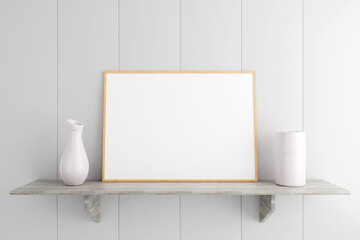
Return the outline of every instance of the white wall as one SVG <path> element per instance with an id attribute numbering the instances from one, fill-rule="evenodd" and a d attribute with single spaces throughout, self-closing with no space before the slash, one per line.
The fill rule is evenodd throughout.
<path id="1" fill-rule="evenodd" d="M 360 87 L 359 57 L 360 53 L 360 1 L 352 0 L 96 0 L 0 0 L 0 148 L 1 152 L 0 187 L 0 239 L 137 239 L 175 240 L 220 239 L 307 239 L 360 239 L 358 223 L 360 194 L 359 180 L 360 158 L 358 151 Z M 277 196 L 276 211 L 266 223 L 258 223 L 258 197 L 204 196 L 102 196 L 101 224 L 93 223 L 83 210 L 82 198 L 74 196 L 8 196 L 9 191 L 36 179 L 58 179 L 57 165 L 66 141 L 66 118 L 75 118 L 85 122 L 84 141 L 90 161 L 89 179 L 101 179 L 102 94 L 103 74 L 107 70 L 257 70 L 259 179 L 274 179 L 274 138 L 277 131 L 304 129 L 307 133 L 308 147 L 307 163 L 308 179 L 325 179 L 351 190 L 352 196 Z"/>

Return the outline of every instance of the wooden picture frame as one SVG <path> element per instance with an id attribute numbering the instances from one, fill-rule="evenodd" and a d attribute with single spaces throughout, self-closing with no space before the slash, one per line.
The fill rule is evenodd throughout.
<path id="1" fill-rule="evenodd" d="M 257 146 L 257 134 L 256 111 L 256 73 L 252 71 L 180 71 L 182 72 L 174 71 L 105 71 L 104 74 L 104 97 L 103 120 L 103 144 L 102 167 L 102 181 L 107 182 L 257 182 L 258 180 Z M 137 92 L 136 86 L 143 86 L 140 84 L 133 84 L 134 82 L 127 80 L 126 78 L 132 79 L 137 81 L 138 77 L 147 78 L 152 78 L 144 76 L 150 76 L 154 77 L 156 74 L 157 78 L 156 79 L 148 80 L 157 83 L 159 78 L 160 79 L 164 78 L 165 76 L 169 78 L 169 80 L 165 80 L 170 82 L 172 78 L 184 78 L 191 86 L 192 82 L 188 78 L 195 77 L 205 76 L 210 79 L 214 78 L 212 82 L 224 81 L 223 84 L 227 81 L 231 83 L 237 81 L 233 81 L 232 77 L 238 76 L 241 78 L 248 79 L 245 81 L 249 81 L 249 76 L 251 76 L 251 90 L 247 83 L 247 94 L 241 94 L 240 90 L 239 93 L 233 92 L 232 93 L 234 97 L 239 103 L 239 95 L 245 95 L 250 103 L 253 111 L 252 116 L 250 116 L 247 114 L 242 118 L 252 119 L 253 135 L 250 140 L 253 141 L 253 147 L 249 147 L 249 141 L 247 144 L 248 148 L 245 148 L 248 155 L 250 154 L 248 149 L 253 149 L 253 158 L 254 163 L 248 163 L 255 165 L 249 167 L 253 173 L 249 173 L 250 178 L 227 178 L 229 177 L 221 178 L 206 178 L 200 177 L 188 178 L 190 177 L 182 178 L 154 177 L 149 178 L 123 177 L 110 177 L 111 174 L 108 172 L 114 172 L 113 169 L 117 169 L 119 164 L 113 159 L 119 159 L 112 153 L 117 151 L 118 146 L 121 146 L 120 142 L 124 142 L 124 139 L 119 140 L 118 138 L 119 134 L 115 132 L 117 131 L 121 132 L 121 137 L 126 139 L 126 135 L 123 130 L 118 130 L 119 124 L 114 128 L 115 124 L 107 122 L 111 118 L 116 118 L 111 115 L 111 117 L 107 116 L 107 114 L 113 114 L 116 112 L 116 116 L 118 115 L 117 111 L 122 107 L 118 105 L 120 105 L 128 111 L 126 112 L 132 111 L 133 108 L 128 108 L 124 102 L 134 102 L 133 95 L 137 94 L 129 94 L 127 93 L 133 91 Z M 134 175 L 138 175 L 134 166 L 130 167 L 126 169 L 127 165 L 122 165 L 121 169 L 122 173 L 121 172 L 119 176 L 135 173 Z M 117 145 L 112 145 L 112 147 L 106 145 L 107 140 L 108 141 L 114 143 L 115 141 Z M 118 98 L 119 94 L 122 98 L 123 95 L 127 95 L 127 99 L 123 98 L 114 100 L 113 97 Z M 121 154 L 128 156 L 133 156 L 127 153 L 123 153 L 123 150 L 120 150 Z M 122 114 L 120 119 L 125 118 L 130 114 Z M 135 167 L 138 167 L 139 171 L 144 168 L 139 164 Z M 133 160 L 140 161 L 141 157 L 134 157 Z M 114 91 L 116 91 L 112 88 L 117 88 L 119 92 L 123 91 L 122 94 Z M 125 90 L 127 89 L 127 84 L 131 84 L 129 91 Z M 214 79 L 221 76 L 225 79 L 224 80 L 218 79 Z M 250 102 L 248 94 L 252 94 L 251 101 Z M 111 156 L 111 160 L 106 159 L 107 155 Z M 146 80 L 145 82 L 142 79 L 142 83 L 151 83 Z M 112 85 L 110 89 L 108 85 L 110 81 Z M 140 150 L 131 152 L 136 154 L 137 152 L 142 151 Z M 246 108 L 248 113 L 249 113 L 248 103 Z M 167 164 L 160 164 L 162 165 L 157 167 L 165 167 L 163 166 Z M 203 170 L 199 168 L 197 172 L 201 172 Z M 119 156 L 122 160 L 127 158 Z M 124 81 L 120 81 L 121 78 L 125 78 Z M 116 86 L 120 84 L 124 84 L 126 85 L 120 86 Z M 106 128 L 108 124 L 111 130 Z M 245 131 L 249 134 L 249 128 Z M 109 134 L 112 136 L 111 140 L 106 138 L 110 138 Z M 229 165 L 227 169 L 229 169 L 233 166 Z M 141 89 L 138 91 L 142 91 L 143 94 L 145 92 Z M 145 161 L 141 159 L 142 163 L 145 163 Z M 230 90 L 235 88 L 228 87 Z M 177 89 L 171 87 L 168 89 Z M 161 95 L 162 92 L 156 92 Z M 116 148 L 113 152 L 114 146 L 116 146 Z M 155 156 L 152 158 L 158 160 Z M 132 165 L 133 161 L 128 163 Z M 177 75 L 180 77 L 172 77 Z M 115 78 L 120 78 L 117 80 L 113 79 Z M 248 93 L 250 89 L 252 93 Z M 112 104 L 115 100 L 116 104 Z M 127 149 L 125 145 L 123 149 Z M 110 105 L 109 101 L 113 102 Z M 124 126 L 124 123 L 119 125 Z M 136 129 L 136 126 L 131 128 Z M 135 145 L 136 144 L 130 145 L 130 147 Z M 222 84 L 218 86 L 224 86 Z M 156 86 L 162 86 L 161 84 Z M 146 105 L 147 101 L 144 101 Z M 111 113 L 107 112 L 111 110 Z M 128 123 L 132 123 L 130 120 Z M 162 170 L 160 174 L 163 174 Z M 148 176 L 148 173 L 144 174 Z M 214 87 L 213 89 L 218 89 Z M 163 170 L 166 172 L 166 169 Z M 204 86 L 204 84 L 200 86 Z M 107 130 L 109 131 L 107 134 Z M 230 162 L 234 160 L 228 161 Z M 210 172 L 214 170 L 208 171 Z"/>

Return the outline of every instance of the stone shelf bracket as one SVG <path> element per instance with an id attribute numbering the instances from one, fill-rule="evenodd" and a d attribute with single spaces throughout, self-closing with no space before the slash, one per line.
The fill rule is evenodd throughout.
<path id="1" fill-rule="evenodd" d="M 275 210 L 275 195 L 264 195 L 260 196 L 260 222 L 262 223 L 266 221 L 269 217 Z"/>
<path id="2" fill-rule="evenodd" d="M 100 195 L 84 195 L 84 208 L 85 210 L 89 215 L 96 223 L 100 223 Z"/>
<path id="3" fill-rule="evenodd" d="M 275 195 L 350 195 L 349 191 L 322 180 L 314 180 L 308 181 L 304 187 L 284 187 L 276 185 L 273 181 L 243 182 L 147 182 L 114 182 L 86 181 L 83 185 L 69 187 L 59 180 L 37 180 L 10 192 L 11 195 L 79 195 L 84 196 L 84 209 L 95 222 L 100 223 L 100 196 L 103 195 L 228 195 L 232 196 L 249 195 L 255 195 L 260 196 L 260 222 L 265 222 L 275 210 Z"/>

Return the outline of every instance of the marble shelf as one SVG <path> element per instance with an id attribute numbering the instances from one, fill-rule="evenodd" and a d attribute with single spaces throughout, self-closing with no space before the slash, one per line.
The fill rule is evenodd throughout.
<path id="1" fill-rule="evenodd" d="M 100 222 L 100 195 L 200 195 L 260 195 L 260 222 L 264 222 L 275 210 L 275 195 L 350 195 L 349 191 L 322 180 L 311 180 L 303 187 L 284 187 L 276 185 L 273 181 L 243 182 L 149 182 L 114 182 L 86 181 L 83 185 L 77 186 L 66 186 L 61 180 L 37 180 L 10 192 L 11 195 L 84 195 L 85 209 L 95 222 Z"/>

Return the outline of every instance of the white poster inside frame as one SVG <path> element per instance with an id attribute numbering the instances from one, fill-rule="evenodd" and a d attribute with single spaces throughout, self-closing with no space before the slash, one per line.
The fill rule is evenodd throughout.
<path id="1" fill-rule="evenodd" d="M 102 177 L 103 181 L 208 181 L 257 181 L 256 104 L 255 72 L 105 72 L 104 89 L 103 168 Z"/>

